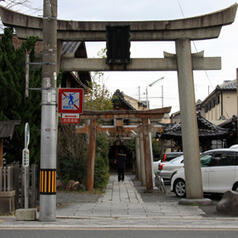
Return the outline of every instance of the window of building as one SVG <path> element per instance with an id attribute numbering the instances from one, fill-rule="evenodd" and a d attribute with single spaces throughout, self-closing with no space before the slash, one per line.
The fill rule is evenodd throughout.
<path id="1" fill-rule="evenodd" d="M 211 147 L 212 149 L 223 148 L 223 141 L 221 140 L 212 140 L 211 143 Z"/>

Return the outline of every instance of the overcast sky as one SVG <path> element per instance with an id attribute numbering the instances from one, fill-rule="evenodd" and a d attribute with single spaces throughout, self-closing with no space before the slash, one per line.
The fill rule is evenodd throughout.
<path id="1" fill-rule="evenodd" d="M 223 9 L 235 3 L 233 0 L 200 0 L 196 1 L 190 0 L 99 0 L 58 0 L 58 18 L 66 20 L 121 20 L 169 20 L 200 15 L 209 13 Z M 236 77 L 236 69 L 238 66 L 238 16 L 232 25 L 223 27 L 219 38 L 210 40 L 195 42 L 195 45 L 198 51 L 204 50 L 205 56 L 222 56 L 222 70 L 216 71 L 195 71 L 194 74 L 196 100 L 200 99 L 202 100 L 219 84 L 226 80 L 234 80 Z M 112 94 L 117 89 L 119 89 L 128 95 L 138 99 L 138 88 L 140 85 L 141 91 L 141 98 L 146 96 L 144 94 L 146 86 L 162 76 L 165 78 L 153 86 L 148 88 L 148 93 L 151 104 L 151 108 L 161 107 L 161 85 L 163 85 L 164 106 L 172 106 L 172 112 L 178 111 L 179 107 L 177 81 L 177 72 L 122 72 L 118 73 L 114 72 L 105 73 L 105 84 Z M 175 47 L 174 42 L 138 42 L 131 44 L 131 57 L 163 57 L 163 51 L 175 53 Z M 88 57 L 96 57 L 98 51 L 106 46 L 104 43 L 87 43 L 87 47 Z M 29 14 L 37 16 L 42 15 L 42 11 L 35 11 L 18 7 L 16 10 Z M 43 4 L 43 0 L 30 0 L 32 7 L 42 9 Z M 192 43 L 192 52 L 196 51 Z"/>

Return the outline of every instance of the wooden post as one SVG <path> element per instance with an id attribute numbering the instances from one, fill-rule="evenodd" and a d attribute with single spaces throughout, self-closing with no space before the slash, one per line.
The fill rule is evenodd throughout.
<path id="1" fill-rule="evenodd" d="M 149 129 L 148 118 L 144 118 L 142 119 L 143 135 L 144 153 L 145 166 L 146 184 L 146 191 L 149 192 L 153 191 L 152 171 L 151 158 L 150 144 L 149 135 Z"/>
<path id="2" fill-rule="evenodd" d="M 96 119 L 92 119 L 90 120 L 89 137 L 89 142 L 88 157 L 88 161 L 87 178 L 87 189 L 88 191 L 92 191 L 93 190 L 94 182 L 94 171 L 95 159 L 96 141 Z"/>
<path id="3" fill-rule="evenodd" d="M 3 167 L 3 139 L 0 139 L 0 167 Z"/>
<path id="4" fill-rule="evenodd" d="M 136 173 L 138 180 L 142 181 L 141 170 L 141 166 L 140 159 L 141 161 L 140 150 L 140 138 L 138 135 L 136 138 Z"/>
<path id="5" fill-rule="evenodd" d="M 3 191 L 2 184 L 3 186 L 3 167 L 0 167 L 0 192 Z"/>
<path id="6" fill-rule="evenodd" d="M 146 185 L 145 166 L 145 157 L 144 148 L 143 137 L 143 133 L 141 130 L 140 135 L 140 159 L 141 157 L 140 164 L 141 166 L 140 167 L 141 171 L 140 169 L 141 177 L 141 181 L 143 185 Z"/>
<path id="7" fill-rule="evenodd" d="M 21 169 L 19 165 L 20 164 L 15 164 L 17 165 L 14 165 L 13 177 L 14 179 L 13 184 L 15 192 L 15 207 L 18 208 L 22 206 L 19 206 L 19 200 L 20 188 L 20 184 L 21 186 L 19 179 L 19 174 L 21 174 Z"/>

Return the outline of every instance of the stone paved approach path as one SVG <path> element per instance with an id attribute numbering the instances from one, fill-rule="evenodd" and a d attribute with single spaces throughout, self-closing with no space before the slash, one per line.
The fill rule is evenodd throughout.
<path id="1" fill-rule="evenodd" d="M 58 201 L 63 203 L 65 205 L 57 209 L 57 217 L 84 217 L 114 217 L 112 218 L 121 217 L 145 217 L 172 216 L 184 217 L 197 216 L 201 216 L 205 214 L 198 206 L 184 206 L 178 205 L 178 201 L 175 197 L 171 199 L 155 191 L 154 193 L 144 193 L 144 187 L 137 181 L 136 181 L 134 176 L 130 175 L 125 176 L 125 182 L 117 182 L 117 175 L 111 175 L 105 193 L 101 196 L 92 198 L 89 194 L 84 200 L 77 200 L 77 194 L 73 193 L 57 193 Z"/>
<path id="2" fill-rule="evenodd" d="M 79 229 L 86 230 L 96 229 L 100 230 L 111 229 L 128 229 L 145 230 L 149 229 L 164 230 L 176 230 L 180 229 L 185 230 L 197 229 L 208 230 L 225 230 L 230 229 L 238 231 L 238 217 L 226 217 L 216 216 L 208 217 L 198 206 L 184 206 L 178 205 L 178 200 L 173 193 L 169 193 L 165 196 L 156 191 L 152 193 L 144 193 L 145 188 L 132 176 L 127 175 L 124 183 L 118 183 L 116 175 L 111 175 L 106 191 L 103 195 L 84 193 L 65 193 L 57 192 L 57 201 L 62 205 L 57 210 L 57 218 L 55 222 L 23 221 L 16 221 L 15 216 L 10 216 L 0 217 L 0 229 L 64 229 Z"/>

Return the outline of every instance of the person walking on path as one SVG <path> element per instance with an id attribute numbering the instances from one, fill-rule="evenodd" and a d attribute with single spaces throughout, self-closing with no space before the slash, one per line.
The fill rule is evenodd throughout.
<path id="1" fill-rule="evenodd" d="M 116 163 L 117 165 L 118 178 L 118 182 L 120 181 L 124 181 L 124 175 L 126 164 L 126 155 L 123 150 L 124 149 L 120 149 L 118 154 L 117 155 Z"/>

